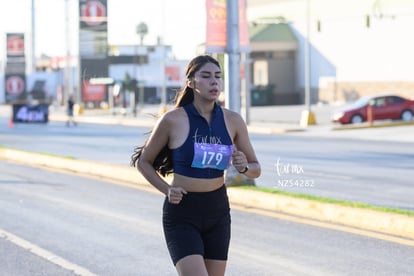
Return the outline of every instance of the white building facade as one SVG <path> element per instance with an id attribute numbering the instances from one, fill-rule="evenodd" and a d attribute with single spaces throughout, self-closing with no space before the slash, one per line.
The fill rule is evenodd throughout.
<path id="1" fill-rule="evenodd" d="M 305 45 L 309 40 L 310 52 L 310 83 L 313 101 L 332 102 L 352 101 L 364 95 L 383 93 L 393 93 L 410 98 L 414 98 L 414 75 L 412 67 L 414 63 L 414 40 L 409 36 L 414 22 L 414 1 L 408 0 L 262 0 L 247 0 L 248 5 L 247 14 L 250 23 L 265 18 L 277 18 L 285 20 L 295 34 L 298 42 L 295 76 L 297 89 L 303 92 L 305 85 Z"/>

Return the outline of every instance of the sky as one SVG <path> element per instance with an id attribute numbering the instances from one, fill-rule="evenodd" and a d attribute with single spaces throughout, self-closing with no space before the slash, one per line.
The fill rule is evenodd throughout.
<path id="1" fill-rule="evenodd" d="M 205 27 L 206 23 L 205 6 L 205 0 L 107 0 L 109 21 L 108 28 L 108 42 L 112 45 L 131 45 L 139 43 L 139 38 L 135 30 L 137 25 L 142 22 L 146 23 L 148 27 L 148 35 L 144 37 L 144 44 L 153 45 L 157 43 L 157 37 L 164 37 L 165 44 L 172 46 L 172 50 L 177 59 L 191 59 L 196 53 L 196 46 L 205 42 Z M 43 54 L 51 56 L 64 56 L 66 52 L 66 44 L 65 3 L 69 5 L 69 26 L 70 34 L 69 39 L 70 53 L 77 53 L 77 36 L 76 29 L 78 25 L 78 0 L 35 0 L 35 48 L 36 56 Z M 6 33 L 17 32 L 23 32 L 26 36 L 26 47 L 30 47 L 31 19 L 31 0 L 0 0 L 0 59 L 4 58 Z"/>

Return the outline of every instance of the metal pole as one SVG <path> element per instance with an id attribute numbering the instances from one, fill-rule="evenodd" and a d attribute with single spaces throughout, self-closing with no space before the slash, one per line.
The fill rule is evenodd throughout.
<path id="1" fill-rule="evenodd" d="M 144 92 L 143 73 L 143 66 L 139 61 L 138 65 L 139 63 L 139 96 L 138 94 L 139 101 L 139 109 L 142 111 L 144 107 Z M 140 37 L 140 44 L 142 50 L 143 48 L 143 44 L 144 34 L 141 34 Z"/>
<path id="2" fill-rule="evenodd" d="M 306 34 L 305 49 L 304 53 L 305 73 L 305 101 L 307 108 L 308 111 L 311 112 L 311 104 L 310 85 L 311 87 L 310 80 L 310 0 L 306 0 Z"/>
<path id="3" fill-rule="evenodd" d="M 65 24 L 66 42 L 65 40 L 66 46 L 65 70 L 64 73 L 65 77 L 63 78 L 65 79 L 64 84 L 65 86 L 63 92 L 63 99 L 64 103 L 63 104 L 65 105 L 70 95 L 73 93 L 72 88 L 71 67 L 70 68 L 71 63 L 70 42 L 70 33 L 69 4 L 69 0 L 65 0 Z M 74 102 L 80 103 L 80 98 L 76 97 Z"/>
<path id="4" fill-rule="evenodd" d="M 225 83 L 226 89 L 225 94 L 226 98 L 225 101 L 226 107 L 235 112 L 241 114 L 241 100 L 240 89 L 241 85 L 240 76 L 240 53 L 239 30 L 239 0 L 227 0 L 227 49 L 225 57 L 225 66 L 227 74 L 225 77 Z M 226 172 L 225 178 L 225 182 L 227 186 L 248 185 L 255 185 L 253 180 L 248 178 L 244 175 L 239 174 L 235 168 L 236 167 L 230 166 Z"/>
<path id="5" fill-rule="evenodd" d="M 244 68 L 243 91 L 244 91 L 243 96 L 242 105 L 242 113 L 244 117 L 246 124 L 250 124 L 251 120 L 250 119 L 251 97 L 251 80 L 250 76 L 251 72 L 250 68 L 251 64 L 250 55 L 249 53 L 245 53 L 243 56 L 243 60 L 242 60 Z"/>
<path id="6" fill-rule="evenodd" d="M 226 107 L 238 113 L 240 113 L 240 67 L 240 58 L 239 53 L 240 53 L 239 30 L 239 9 L 238 0 L 227 0 L 227 53 L 225 57 L 225 63 L 228 74 L 225 77 L 225 86 L 226 90 L 225 93 L 226 99 L 225 101 Z"/>
<path id="7" fill-rule="evenodd" d="M 130 97 L 130 102 L 132 106 L 132 112 L 134 117 L 138 116 L 137 115 L 137 111 L 136 104 L 137 106 L 135 92 L 136 91 L 134 86 L 134 88 L 133 91 L 129 91 Z M 134 50 L 133 69 L 133 79 L 137 80 L 138 82 L 138 79 L 136 71 L 138 56 L 138 49 L 136 49 L 140 46 L 136 45 L 134 46 Z M 136 85 L 138 84 L 137 82 Z"/>
<path id="8" fill-rule="evenodd" d="M 316 121 L 315 114 L 311 110 L 311 103 L 312 99 L 311 94 L 311 65 L 310 58 L 311 60 L 310 54 L 311 56 L 310 49 L 310 0 L 306 0 L 306 39 L 304 43 L 304 56 L 305 84 L 304 82 L 305 90 L 305 101 L 306 109 L 302 111 L 301 119 L 299 124 L 304 127 L 311 125 L 315 125 Z"/>
<path id="9" fill-rule="evenodd" d="M 161 45 L 160 43 L 161 49 L 161 94 L 160 113 L 161 114 L 165 113 L 167 110 L 167 95 L 166 86 L 165 67 L 166 69 L 165 61 L 166 55 L 165 46 L 162 38 L 161 40 Z"/>
<path id="10" fill-rule="evenodd" d="M 140 110 L 142 110 L 144 105 L 144 86 L 142 78 L 143 78 L 143 72 L 142 74 L 143 68 L 141 62 L 138 62 L 139 66 L 139 73 L 140 77 L 139 82 L 139 102 Z M 144 49 L 143 44 L 144 37 L 148 32 L 148 26 L 143 22 L 137 25 L 136 32 L 140 37 L 140 47 Z M 147 50 L 145 50 L 145 55 L 148 55 Z"/>
<path id="11" fill-rule="evenodd" d="M 35 30 L 36 21 L 35 16 L 35 0 L 32 0 L 31 3 L 31 34 L 31 60 L 30 73 L 32 73 L 36 72 L 36 66 L 35 47 L 35 39 L 36 35 Z"/>
<path id="12" fill-rule="evenodd" d="M 162 79 L 161 88 L 161 97 L 160 114 L 164 114 L 167 110 L 167 106 L 166 108 L 167 102 L 166 79 L 165 74 L 166 63 L 165 61 L 166 55 L 164 39 L 165 37 L 165 19 L 166 15 L 165 4 L 165 0 L 163 0 L 162 3 L 162 34 L 160 39 L 161 53 L 161 81 Z"/>

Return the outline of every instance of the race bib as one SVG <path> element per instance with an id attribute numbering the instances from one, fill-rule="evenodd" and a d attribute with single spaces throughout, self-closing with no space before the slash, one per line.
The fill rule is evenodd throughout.
<path id="1" fill-rule="evenodd" d="M 230 164 L 234 145 L 211 144 L 205 143 L 194 143 L 194 157 L 192 163 L 192 167 L 199 168 L 211 168 L 220 170 L 224 170 L 228 168 Z"/>

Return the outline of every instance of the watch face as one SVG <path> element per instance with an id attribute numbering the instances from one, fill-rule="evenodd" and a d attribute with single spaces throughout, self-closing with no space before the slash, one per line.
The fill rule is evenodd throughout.
<path id="1" fill-rule="evenodd" d="M 241 173 L 246 173 L 248 170 L 248 166 L 247 166 L 241 171 L 239 172 Z"/>

